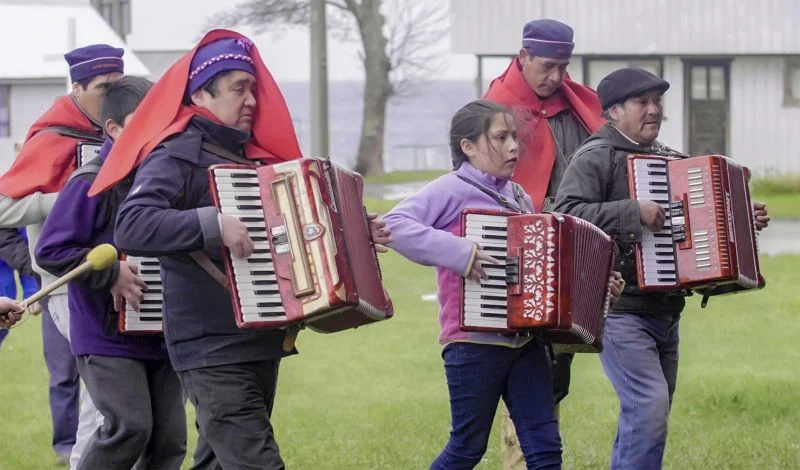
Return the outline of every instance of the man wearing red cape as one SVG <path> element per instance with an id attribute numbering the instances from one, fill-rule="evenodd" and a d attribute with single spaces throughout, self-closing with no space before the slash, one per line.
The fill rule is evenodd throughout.
<path id="1" fill-rule="evenodd" d="M 571 80 L 566 71 L 574 46 L 572 29 L 567 25 L 551 19 L 542 19 L 529 22 L 523 28 L 522 47 L 505 72 L 493 81 L 484 98 L 511 107 L 519 119 L 518 130 L 521 143 L 520 158 L 513 178 L 532 198 L 537 211 L 551 210 L 561 179 L 573 153 L 588 136 L 598 130 L 605 123 L 601 116 L 601 108 L 596 92 Z M 510 418 L 506 410 L 503 416 L 501 453 L 505 469 L 525 469 L 525 462 Z M 558 417 L 558 404 L 568 393 L 572 354 L 556 354 L 553 371 L 554 401 Z"/>
<path id="2" fill-rule="evenodd" d="M 103 144 L 102 126 L 98 122 L 101 105 L 108 85 L 122 78 L 124 69 L 123 56 L 125 50 L 102 44 L 96 44 L 75 49 L 64 56 L 69 65 L 72 92 L 59 98 L 30 128 L 21 151 L 8 171 L 0 177 L 0 227 L 5 228 L 27 226 L 33 268 L 41 277 L 43 286 L 52 283 L 56 278 L 36 265 L 34 251 L 42 225 L 54 204 L 56 197 L 77 165 L 77 146 L 82 143 Z M 50 377 L 50 405 L 53 422 L 53 447 L 58 456 L 58 464 L 67 464 L 70 459 L 75 463 L 95 429 L 96 409 L 85 389 L 80 395 L 80 428 L 78 418 L 79 396 L 79 377 L 75 358 L 70 351 L 69 336 L 69 313 L 66 285 L 42 299 L 42 329 L 44 354 Z"/>
<path id="3" fill-rule="evenodd" d="M 246 257 L 255 249 L 244 224 L 235 217 L 221 214 L 212 202 L 207 170 L 210 165 L 245 161 L 270 164 L 302 156 L 285 100 L 251 40 L 227 29 L 208 32 L 198 45 L 170 68 L 145 97 L 122 136 L 115 143 L 88 194 L 103 192 L 136 170 L 131 191 L 119 208 L 114 240 L 121 252 L 137 256 L 159 257 L 163 281 L 164 329 L 168 353 L 186 394 L 195 407 L 200 434 L 205 438 L 222 468 L 280 469 L 285 468 L 270 423 L 280 360 L 297 349 L 283 350 L 285 330 L 244 330 L 237 328 L 229 291 L 212 273 L 225 273 L 221 247 L 226 245 L 235 257 Z M 197 254 L 201 253 L 208 264 L 201 266 Z"/>

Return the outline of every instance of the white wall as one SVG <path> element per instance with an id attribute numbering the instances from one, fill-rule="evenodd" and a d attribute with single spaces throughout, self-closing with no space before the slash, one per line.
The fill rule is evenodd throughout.
<path id="1" fill-rule="evenodd" d="M 679 57 L 669 57 L 664 59 L 664 70 L 661 77 L 670 83 L 670 87 L 663 97 L 664 113 L 665 118 L 663 122 L 659 135 L 659 140 L 666 145 L 674 149 L 682 152 L 686 151 L 685 144 L 685 137 L 684 124 L 685 120 L 684 91 L 684 73 L 683 64 Z"/>
<path id="2" fill-rule="evenodd" d="M 783 59 L 779 57 L 747 57 L 734 60 L 731 67 L 731 137 L 731 157 L 748 166 L 756 176 L 774 176 L 781 173 L 800 173 L 800 107 L 784 107 Z"/>
<path id="3" fill-rule="evenodd" d="M 454 0 L 450 11 L 451 29 L 451 51 L 456 53 L 495 54 L 513 53 L 520 47 L 523 24 L 538 18 L 558 19 L 574 28 L 575 54 L 636 54 L 640 55 L 661 54 L 732 54 L 797 53 L 800 49 L 800 36 L 796 32 L 796 26 L 800 21 L 800 0 L 763 0 L 743 2 L 739 0 L 610 0 L 601 1 L 570 0 Z"/>
<path id="4" fill-rule="evenodd" d="M 22 143 L 31 125 L 47 110 L 54 100 L 65 93 L 66 89 L 65 83 L 59 82 L 49 84 L 12 84 L 10 93 L 11 133 L 10 138 L 0 138 L 0 173 L 5 172 L 10 166 L 16 156 L 14 142 Z"/>

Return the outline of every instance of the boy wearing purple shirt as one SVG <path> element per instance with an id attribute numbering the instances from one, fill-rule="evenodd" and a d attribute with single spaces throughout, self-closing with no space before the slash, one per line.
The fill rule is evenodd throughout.
<path id="1" fill-rule="evenodd" d="M 111 468 L 130 469 L 139 459 L 148 468 L 179 469 L 184 458 L 186 447 L 186 425 L 181 386 L 170 363 L 162 335 L 122 336 L 117 330 L 118 311 L 123 301 L 137 308 L 145 285 L 137 275 L 137 267 L 119 260 L 107 270 L 88 272 L 69 284 L 70 333 L 72 350 L 78 360 L 78 367 L 93 400 L 105 420 L 90 442 L 78 465 L 78 469 Z M 81 264 L 90 249 L 102 243 L 112 243 L 117 209 L 130 188 L 132 176 L 104 194 L 90 198 L 87 193 L 114 142 L 153 83 L 139 77 L 126 77 L 109 87 L 101 115 L 108 137 L 97 158 L 76 171 L 60 193 L 52 211 L 44 225 L 35 251 L 37 264 L 58 277 Z"/>

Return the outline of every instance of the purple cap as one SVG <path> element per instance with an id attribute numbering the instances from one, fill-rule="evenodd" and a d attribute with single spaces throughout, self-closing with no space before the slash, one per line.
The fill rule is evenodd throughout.
<path id="1" fill-rule="evenodd" d="M 187 94 L 191 95 L 205 83 L 219 73 L 232 70 L 240 70 L 256 75 L 252 59 L 249 54 L 249 50 L 253 43 L 245 39 L 233 39 L 227 38 L 217 40 L 198 49 L 191 61 Z"/>
<path id="2" fill-rule="evenodd" d="M 522 47 L 526 49 L 531 56 L 545 57 L 560 60 L 570 59 L 574 47 L 573 38 L 573 32 L 572 28 L 565 24 L 555 20 L 547 19 L 541 19 L 529 22 L 524 26 L 523 31 Z"/>
<path id="3" fill-rule="evenodd" d="M 95 44 L 73 50 L 64 55 L 64 57 L 70 67 L 70 80 L 74 82 L 100 75 L 118 72 L 124 74 L 124 63 L 121 58 L 125 51 L 121 48 L 115 48 L 105 44 Z"/>

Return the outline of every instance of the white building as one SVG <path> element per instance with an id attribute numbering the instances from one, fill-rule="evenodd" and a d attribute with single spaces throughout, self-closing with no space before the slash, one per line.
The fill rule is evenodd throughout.
<path id="1" fill-rule="evenodd" d="M 63 55 L 75 47 L 96 43 L 104 43 L 116 47 L 123 47 L 126 51 L 123 57 L 127 74 L 143 76 L 149 75 L 149 70 L 124 43 L 98 12 L 88 1 L 72 0 L 44 0 L 38 1 L 0 0 L 0 67 L 0 172 L 4 172 L 11 165 L 31 125 L 45 112 L 55 99 L 68 92 L 68 66 Z"/>
<path id="2" fill-rule="evenodd" d="M 788 172 L 800 173 L 800 149 L 796 136 L 800 129 L 800 36 L 796 27 L 800 22 L 800 0 L 762 0 L 758 1 L 724 0 L 608 0 L 591 2 L 584 0 L 453 0 L 451 4 L 451 52 L 473 54 L 479 58 L 479 83 L 483 90 L 493 76 L 481 76 L 486 58 L 511 57 L 520 49 L 522 27 L 528 21 L 539 18 L 553 18 L 569 24 L 575 31 L 575 50 L 568 70 L 571 78 L 595 88 L 606 73 L 632 64 L 646 68 L 670 82 L 672 86 L 665 96 L 665 118 L 660 137 L 668 145 L 693 154 L 721 153 L 732 157 L 751 168 L 757 176 L 771 176 Z"/>

